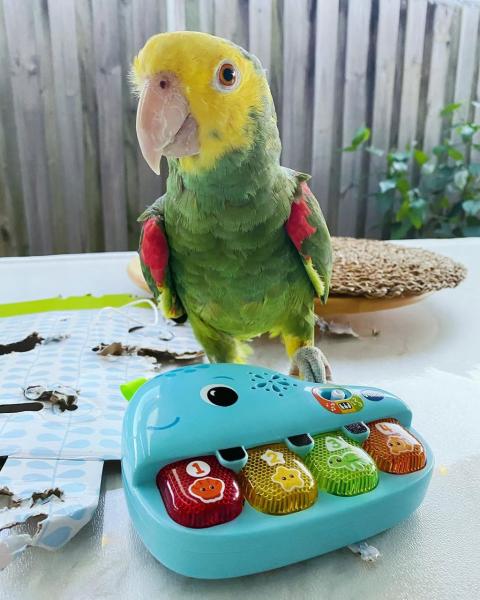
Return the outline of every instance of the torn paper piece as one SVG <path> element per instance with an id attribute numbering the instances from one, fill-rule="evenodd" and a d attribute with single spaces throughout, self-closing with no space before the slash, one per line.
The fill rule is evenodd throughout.
<path id="1" fill-rule="evenodd" d="M 15 526 L 34 521 L 38 524 L 36 530 L 28 542 L 28 546 L 38 546 L 50 550 L 54 550 L 63 546 L 90 520 L 98 504 L 102 473 L 103 461 L 27 459 L 8 458 L 0 472 L 0 494 L 9 498 L 7 506 L 0 510 L 0 531 L 10 529 L 7 546 L 14 552 L 18 551 L 15 537 L 19 535 L 15 532 Z M 3 543 L 0 555 L 4 555 L 6 551 Z"/>
<path id="2" fill-rule="evenodd" d="M 204 351 L 185 351 L 180 353 L 166 349 L 160 349 L 153 347 L 140 347 L 122 344 L 121 342 L 114 342 L 107 344 L 103 343 L 91 349 L 100 356 L 130 356 L 135 355 L 153 358 L 158 363 L 165 361 L 190 361 L 202 358 L 204 355 Z"/>
<path id="3" fill-rule="evenodd" d="M 22 339 L 18 341 L 5 344 L 0 344 L 0 356 L 12 353 L 19 353 L 28 352 L 34 349 L 37 345 L 42 343 L 44 339 L 37 332 L 33 332 Z"/>
<path id="4" fill-rule="evenodd" d="M 316 323 L 319 328 L 321 333 L 328 336 L 333 337 L 350 337 L 359 338 L 359 334 L 354 330 L 349 323 L 344 323 L 333 321 L 328 321 L 320 317 L 316 317 Z"/>
<path id="5" fill-rule="evenodd" d="M 0 344 L 0 356 L 12 353 L 19 353 L 28 352 L 34 349 L 37 345 L 42 344 L 58 343 L 68 338 L 68 335 L 56 335 L 45 338 L 41 337 L 37 332 L 33 332 L 21 340 L 5 344 Z"/>
<path id="6" fill-rule="evenodd" d="M 188 322 L 184 324 L 177 324 L 172 321 L 167 321 L 160 326 L 147 326 L 130 328 L 127 334 L 115 340 L 127 345 L 134 345 L 138 347 L 146 348 L 146 347 L 180 356 L 184 354 L 195 354 L 204 355 L 203 349 L 196 339 L 192 329 Z"/>

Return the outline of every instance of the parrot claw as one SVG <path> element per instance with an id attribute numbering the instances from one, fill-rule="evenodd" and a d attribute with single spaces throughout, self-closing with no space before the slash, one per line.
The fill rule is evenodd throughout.
<path id="1" fill-rule="evenodd" d="M 292 363 L 290 371 L 290 375 L 299 376 L 304 380 L 311 381 L 318 383 L 325 383 L 332 380 L 332 371 L 329 363 L 326 357 L 320 349 L 313 346 L 306 346 L 298 349 L 292 359 Z"/>

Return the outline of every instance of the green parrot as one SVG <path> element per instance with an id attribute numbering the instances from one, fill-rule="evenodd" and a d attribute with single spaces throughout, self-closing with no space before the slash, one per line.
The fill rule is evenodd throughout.
<path id="1" fill-rule="evenodd" d="M 161 156 L 167 156 L 169 169 L 166 194 L 145 211 L 139 219 L 143 224 L 139 251 L 144 277 L 167 317 L 176 318 L 186 314 L 197 338 L 212 362 L 242 362 L 248 353 L 244 342 L 264 333 L 281 336 L 290 358 L 301 348 L 314 346 L 314 297 L 327 301 L 331 274 L 332 254 L 329 233 L 319 205 L 306 183 L 310 176 L 279 166 L 281 148 L 274 105 L 264 71 L 256 57 L 227 40 L 197 32 L 175 32 L 156 35 L 149 39 L 133 62 L 132 80 L 139 97 L 136 128 L 140 147 L 147 164 L 158 174 Z"/>

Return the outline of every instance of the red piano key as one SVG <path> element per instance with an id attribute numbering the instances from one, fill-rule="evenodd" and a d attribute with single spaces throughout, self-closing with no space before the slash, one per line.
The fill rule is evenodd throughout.
<path id="1" fill-rule="evenodd" d="M 221 465 L 214 456 L 204 456 L 198 458 L 178 461 L 166 466 L 159 471 L 156 481 L 167 511 L 170 517 L 176 522 L 184 526 L 194 528 L 203 528 L 225 523 L 232 520 L 238 516 L 242 510 L 243 500 L 238 483 L 233 472 Z"/>

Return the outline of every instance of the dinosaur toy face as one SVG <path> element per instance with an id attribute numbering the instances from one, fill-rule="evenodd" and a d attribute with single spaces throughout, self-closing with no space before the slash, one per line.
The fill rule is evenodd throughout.
<path id="1" fill-rule="evenodd" d="M 274 568 L 339 548 L 375 534 L 405 519 L 421 502 L 431 476 L 433 459 L 428 447 L 409 428 L 412 415 L 407 406 L 393 394 L 377 388 L 315 383 L 295 379 L 261 367 L 231 364 L 194 365 L 164 373 L 137 388 L 125 414 L 122 445 L 122 474 L 129 511 L 143 542 L 159 560 L 177 572 L 200 578 L 232 577 Z"/>
<path id="2" fill-rule="evenodd" d="M 125 427 L 132 431 L 132 436 L 124 439 L 124 452 L 134 452 L 134 480 L 151 477 L 162 465 L 184 458 L 219 453 L 222 464 L 230 468 L 243 466 L 244 449 L 304 435 L 336 430 L 347 424 L 383 416 L 397 418 L 407 425 L 412 417 L 407 407 L 396 397 L 382 390 L 363 389 L 357 386 L 322 385 L 303 381 L 263 368 L 247 365 L 213 364 L 187 367 L 171 371 L 152 379 L 137 391 L 125 418 Z M 298 442 L 299 448 L 310 443 L 307 438 Z M 382 401 L 366 399 L 374 394 Z"/>

